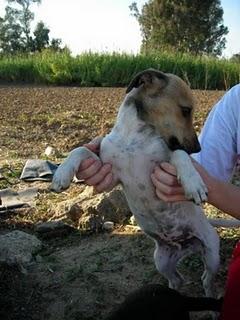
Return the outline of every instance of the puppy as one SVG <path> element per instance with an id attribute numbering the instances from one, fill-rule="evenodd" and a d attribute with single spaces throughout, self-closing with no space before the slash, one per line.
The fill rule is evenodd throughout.
<path id="1" fill-rule="evenodd" d="M 199 252 L 202 256 L 205 268 L 202 278 L 203 286 L 207 296 L 213 296 L 213 281 L 219 265 L 219 238 L 215 230 L 205 216 L 199 204 L 207 199 L 207 190 L 200 176 L 192 164 L 189 154 L 200 151 L 200 146 L 192 123 L 194 108 L 194 100 L 190 88 L 176 75 L 168 74 L 152 69 L 148 69 L 136 75 L 128 86 L 125 97 L 120 107 L 115 125 L 110 133 L 102 139 L 100 150 L 100 158 L 103 163 L 111 163 L 113 172 L 113 184 L 121 183 L 130 208 L 138 224 L 145 233 L 152 238 L 156 245 L 154 255 L 155 264 L 158 271 L 168 279 L 170 288 L 179 289 L 183 281 L 181 274 L 177 270 L 176 265 L 180 259 L 193 252 Z M 170 162 L 177 168 L 177 176 L 184 189 L 186 198 L 193 201 L 166 203 L 157 198 L 150 177 L 155 165 L 164 161 Z M 85 147 L 81 147 L 72 151 L 64 162 L 59 167 L 54 175 L 51 188 L 58 192 L 64 189 L 68 188 L 82 160 L 90 157 L 99 158 Z"/>

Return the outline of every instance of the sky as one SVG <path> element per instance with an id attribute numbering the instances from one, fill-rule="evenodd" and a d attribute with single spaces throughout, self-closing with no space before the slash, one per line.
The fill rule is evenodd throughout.
<path id="1" fill-rule="evenodd" d="M 50 37 L 61 38 L 64 45 L 68 46 L 74 55 L 86 51 L 106 51 L 110 52 L 114 51 L 132 53 L 139 53 L 141 42 L 141 34 L 139 25 L 135 18 L 131 16 L 129 6 L 134 0 L 43 0 L 41 5 L 32 7 L 35 14 L 35 21 L 43 21 L 50 30 Z M 240 0 L 222 0 L 221 2 L 224 12 L 224 25 L 228 27 L 229 33 L 226 37 L 227 41 L 226 48 L 223 53 L 223 56 L 230 57 L 234 54 L 240 52 Z M 4 16 L 4 8 L 6 5 L 6 1 L 0 0 L 0 16 Z M 146 1 L 146 0 L 135 0 L 138 4 L 139 10 Z"/>

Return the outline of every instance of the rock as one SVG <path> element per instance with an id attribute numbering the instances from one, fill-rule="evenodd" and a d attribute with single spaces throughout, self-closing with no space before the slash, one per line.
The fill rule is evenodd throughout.
<path id="1" fill-rule="evenodd" d="M 35 231 L 42 235 L 40 236 L 47 237 L 57 237 L 68 234 L 70 232 L 74 230 L 74 228 L 67 224 L 62 221 L 50 221 L 48 222 L 38 223 L 35 228 Z"/>
<path id="2" fill-rule="evenodd" d="M 58 229 L 61 229 L 65 227 L 65 223 L 62 221 L 50 221 L 48 222 L 38 223 L 35 228 L 35 232 L 36 231 L 39 233 L 43 233 Z"/>
<path id="3" fill-rule="evenodd" d="M 108 231 L 112 231 L 114 228 L 114 223 L 111 221 L 107 221 L 103 223 L 103 229 L 107 230 Z"/>
<path id="4" fill-rule="evenodd" d="M 107 193 L 95 194 L 92 187 L 81 185 L 79 185 L 80 192 L 78 196 L 69 200 L 62 201 L 55 209 L 55 217 L 63 218 L 64 216 L 70 219 L 76 227 L 81 229 L 88 230 L 92 230 L 98 231 L 103 229 L 103 223 L 107 221 L 112 221 L 110 222 L 121 224 L 127 221 L 130 217 L 132 215 L 129 208 L 124 194 L 121 187 L 119 186 L 115 188 L 111 191 Z"/>
<path id="5" fill-rule="evenodd" d="M 68 213 L 66 213 L 69 218 L 74 222 L 78 222 L 81 217 L 82 216 L 84 212 L 80 205 L 76 203 L 72 205 L 67 212 Z"/>
<path id="6" fill-rule="evenodd" d="M 81 218 L 79 222 L 79 228 L 87 231 L 91 231 L 98 232 L 102 230 L 103 222 L 102 217 L 96 214 L 84 214 Z"/>
<path id="7" fill-rule="evenodd" d="M 132 215 L 129 220 L 130 224 L 134 226 L 137 226 L 137 223 L 135 218 L 134 215 Z"/>
<path id="8" fill-rule="evenodd" d="M 0 236 L 0 264 L 6 264 L 10 266 L 16 266 L 20 269 L 24 268 L 33 261 L 33 255 L 37 253 L 42 247 L 42 243 L 36 236 L 17 230 Z"/>
<path id="9" fill-rule="evenodd" d="M 111 221 L 115 223 L 121 223 L 130 217 L 131 213 L 121 187 L 117 187 L 113 190 L 107 193 L 95 194 L 93 192 L 93 188 L 87 186 L 83 192 L 76 198 L 72 201 L 71 205 L 66 205 L 65 207 L 67 216 L 71 218 L 75 222 L 77 218 L 81 220 L 83 215 L 94 215 L 101 216 L 103 221 Z"/>
<path id="10" fill-rule="evenodd" d="M 59 155 L 59 153 L 54 147 L 48 146 L 47 146 L 44 153 L 47 157 L 54 156 L 52 157 L 57 156 Z"/>
<path id="11" fill-rule="evenodd" d="M 104 221 L 111 221 L 117 223 L 121 223 L 125 220 L 131 216 L 131 213 L 124 194 L 121 187 L 118 187 L 107 193 L 102 194 L 97 196 L 99 197 L 95 197 L 95 203 L 89 203 L 89 205 L 87 211 L 90 208 L 94 209 L 102 216 Z"/>

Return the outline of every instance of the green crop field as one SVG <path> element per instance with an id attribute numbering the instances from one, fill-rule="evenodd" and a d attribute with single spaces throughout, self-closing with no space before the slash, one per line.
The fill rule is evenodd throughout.
<path id="1" fill-rule="evenodd" d="M 223 90 L 227 89 L 240 81 L 240 64 L 224 59 L 220 59 L 204 56 L 193 56 L 186 54 L 179 54 L 166 52 L 148 55 L 137 54 L 137 55 L 114 53 L 93 53 L 89 52 L 73 57 L 68 50 L 61 52 L 54 52 L 47 50 L 41 53 L 30 55 L 4 56 L 0 57 L 0 83 L 26 83 L 60 85 L 65 85 L 113 87 L 126 86 L 129 82 L 133 75 L 140 71 L 151 67 L 167 72 L 177 74 L 187 82 L 194 89 L 214 89 Z"/>

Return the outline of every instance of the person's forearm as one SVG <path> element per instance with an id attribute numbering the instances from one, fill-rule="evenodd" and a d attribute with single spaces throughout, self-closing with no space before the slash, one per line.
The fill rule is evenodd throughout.
<path id="1" fill-rule="evenodd" d="M 240 188 L 233 185 L 229 183 L 222 182 L 212 177 L 211 178 L 207 184 L 209 192 L 208 195 L 208 202 L 214 206 L 234 217 L 238 219 L 240 219 Z"/>

